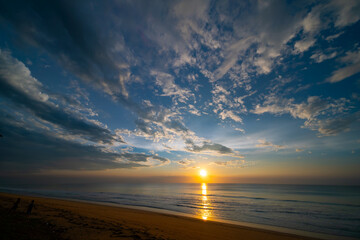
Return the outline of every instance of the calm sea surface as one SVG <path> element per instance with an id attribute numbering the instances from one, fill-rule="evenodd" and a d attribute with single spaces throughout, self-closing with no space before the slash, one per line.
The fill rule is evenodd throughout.
<path id="1" fill-rule="evenodd" d="M 269 185 L 247 184 L 97 184 L 85 185 L 32 186 L 0 187 L 0 191 L 4 192 L 28 194 L 93 201 L 126 205 L 139 206 L 161 209 L 190 214 L 202 219 L 225 220 L 262 224 L 327 234 L 360 238 L 360 186 L 322 186 L 300 185 Z"/>

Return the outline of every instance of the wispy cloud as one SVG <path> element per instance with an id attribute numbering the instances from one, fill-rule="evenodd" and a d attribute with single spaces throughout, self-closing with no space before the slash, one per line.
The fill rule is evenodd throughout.
<path id="1" fill-rule="evenodd" d="M 183 159 L 176 162 L 176 163 L 182 166 L 182 169 L 193 169 L 198 168 L 200 167 L 196 166 L 196 161 L 195 161 L 191 159 L 185 158 Z"/>
<path id="2" fill-rule="evenodd" d="M 286 99 L 280 98 L 273 96 L 269 96 L 265 102 L 264 106 L 256 105 L 255 109 L 251 112 L 258 114 L 269 113 L 282 115 L 283 114 L 290 114 L 292 117 L 307 120 L 303 125 L 313 130 L 318 130 L 322 135 L 324 132 L 321 127 L 322 123 L 327 122 L 329 123 L 333 121 L 329 118 L 332 118 L 339 115 L 346 115 L 348 110 L 352 108 L 349 105 L 349 100 L 345 99 L 339 99 L 335 100 L 329 99 L 322 99 L 318 96 L 314 96 L 308 97 L 307 101 L 299 104 L 293 103 L 294 99 Z M 325 120 L 318 120 L 318 118 L 325 118 Z M 336 131 L 336 134 L 340 132 L 342 131 Z"/>
<path id="3" fill-rule="evenodd" d="M 241 132 L 245 134 L 245 130 L 241 128 L 235 128 L 235 130 Z"/>
<path id="4" fill-rule="evenodd" d="M 360 72 L 360 49 L 358 49 L 354 51 L 350 51 L 345 54 L 347 55 L 341 58 L 340 57 L 340 62 L 347 65 L 347 66 L 344 67 L 337 70 L 332 73 L 331 77 L 327 78 L 326 82 L 334 83 L 339 82 Z"/>
<path id="5" fill-rule="evenodd" d="M 189 99 L 190 97 L 194 98 L 194 95 L 190 90 L 181 88 L 181 87 L 176 84 L 175 85 L 174 77 L 171 75 L 167 73 L 159 72 L 155 71 L 151 71 L 151 73 L 156 79 L 156 84 L 162 88 L 162 90 L 163 94 L 160 96 L 167 96 L 172 97 L 174 101 L 178 100 L 179 102 L 186 103 Z"/>
<path id="6" fill-rule="evenodd" d="M 326 60 L 331 59 L 337 56 L 338 54 L 335 50 L 334 52 L 327 54 L 321 52 L 317 52 L 313 54 L 310 58 L 314 59 L 317 63 L 320 63 Z"/>
<path id="7" fill-rule="evenodd" d="M 277 150 L 282 149 L 286 147 L 285 145 L 277 145 L 265 140 L 266 139 L 260 139 L 258 140 L 259 144 L 256 145 L 256 147 L 261 148 L 265 148 L 269 147 L 274 149 L 275 151 L 279 151 Z"/>
<path id="8" fill-rule="evenodd" d="M 231 168 L 242 168 L 251 165 L 244 160 L 230 160 L 228 161 L 221 161 L 211 162 L 210 164 L 218 166 L 221 166 Z"/>

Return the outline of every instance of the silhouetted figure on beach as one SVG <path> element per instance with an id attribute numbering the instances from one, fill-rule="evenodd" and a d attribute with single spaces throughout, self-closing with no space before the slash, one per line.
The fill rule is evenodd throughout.
<path id="1" fill-rule="evenodd" d="M 33 208 L 35 208 L 34 204 L 34 200 L 32 200 L 28 207 L 27 211 L 27 215 L 30 215 L 32 211 Z"/>
<path id="2" fill-rule="evenodd" d="M 21 199 L 19 198 L 17 198 L 17 200 L 13 205 L 11 209 L 10 208 L 9 212 L 15 212 L 19 205 Z"/>

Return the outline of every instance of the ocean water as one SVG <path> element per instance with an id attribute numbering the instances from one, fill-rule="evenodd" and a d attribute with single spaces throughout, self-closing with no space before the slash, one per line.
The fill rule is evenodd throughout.
<path id="1" fill-rule="evenodd" d="M 324 186 L 302 185 L 275 185 L 245 184 L 83 184 L 79 185 L 64 185 L 50 186 L 42 185 L 34 186 L 0 187 L 1 192 L 17 193 L 92 201 L 125 205 L 148 207 L 155 209 L 163 209 L 188 214 L 206 220 L 227 220 L 267 225 L 339 236 L 346 236 L 360 239 L 360 186 Z"/>

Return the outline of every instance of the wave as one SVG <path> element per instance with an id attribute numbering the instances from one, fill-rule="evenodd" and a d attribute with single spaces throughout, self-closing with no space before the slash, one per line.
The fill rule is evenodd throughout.
<path id="1" fill-rule="evenodd" d="M 330 202 L 310 201 L 303 200 L 285 199 L 268 198 L 260 197 L 251 197 L 245 196 L 227 195 L 223 195 L 211 194 L 206 195 L 209 197 L 232 198 L 245 199 L 257 200 L 270 201 L 286 202 L 303 203 L 315 204 L 326 205 L 340 206 L 355 207 L 359 207 L 360 209 L 360 205 L 358 204 L 338 203 Z M 194 194 L 197 195 L 201 196 L 201 194 Z"/>

